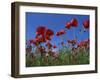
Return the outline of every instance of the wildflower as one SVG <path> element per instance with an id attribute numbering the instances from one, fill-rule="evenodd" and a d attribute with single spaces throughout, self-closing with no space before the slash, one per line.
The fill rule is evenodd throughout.
<path id="1" fill-rule="evenodd" d="M 68 43 L 74 45 L 78 42 L 75 40 L 67 40 Z"/>
<path id="2" fill-rule="evenodd" d="M 45 40 L 51 40 L 50 36 L 46 35 L 45 38 Z"/>
<path id="3" fill-rule="evenodd" d="M 71 26 L 76 27 L 77 27 L 78 23 L 77 19 L 75 18 L 74 17 L 71 21 Z"/>
<path id="4" fill-rule="evenodd" d="M 36 35 L 44 35 L 45 31 L 46 31 L 46 27 L 44 26 L 39 26 L 36 30 Z"/>
<path id="5" fill-rule="evenodd" d="M 64 29 L 61 29 L 60 31 L 56 33 L 56 36 L 58 36 L 62 35 L 66 33 Z"/>
<path id="6" fill-rule="evenodd" d="M 82 46 L 86 47 L 89 43 L 89 39 L 88 39 L 81 41 L 78 45 L 78 47 L 84 47 Z"/>
<path id="7" fill-rule="evenodd" d="M 61 35 L 66 33 L 64 29 L 60 30 L 60 33 Z"/>
<path id="8" fill-rule="evenodd" d="M 69 22 L 66 23 L 66 28 L 69 29 L 71 28 L 71 23 Z"/>
<path id="9" fill-rule="evenodd" d="M 56 36 L 59 36 L 60 34 L 60 32 L 58 32 L 57 31 Z"/>
<path id="10" fill-rule="evenodd" d="M 46 35 L 51 36 L 55 35 L 54 34 L 54 33 L 51 29 L 47 29 L 46 31 Z"/>
<path id="11" fill-rule="evenodd" d="M 83 23 L 83 27 L 86 29 L 90 28 L 89 27 L 89 20 L 85 20 Z"/>
<path id="12" fill-rule="evenodd" d="M 47 40 L 51 40 L 51 36 L 55 35 L 54 34 L 54 33 L 51 29 L 47 29 L 45 36 L 46 41 Z"/>

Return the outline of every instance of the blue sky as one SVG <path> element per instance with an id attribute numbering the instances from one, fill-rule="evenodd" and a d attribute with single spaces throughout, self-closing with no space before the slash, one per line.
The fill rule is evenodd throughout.
<path id="1" fill-rule="evenodd" d="M 26 12 L 26 40 L 33 39 L 35 36 L 36 28 L 39 26 L 46 26 L 50 29 L 54 31 L 54 32 L 56 35 L 56 32 L 62 29 L 65 29 L 66 30 L 66 34 L 59 37 L 59 38 L 55 35 L 54 36 L 51 41 L 52 43 L 58 45 L 59 42 L 64 41 L 66 44 L 67 40 L 68 39 L 73 39 L 73 32 L 77 35 L 78 41 L 79 43 L 82 39 L 83 40 L 87 38 L 89 38 L 89 30 L 86 31 L 86 32 L 79 34 L 79 30 L 82 29 L 83 29 L 83 25 L 82 25 L 84 20 L 88 20 L 89 19 L 89 15 L 81 15 L 65 14 L 58 14 L 44 13 L 40 13 Z M 65 27 L 66 22 L 72 21 L 70 20 L 74 18 L 76 18 L 78 20 L 78 24 L 77 28 L 74 28 L 74 27 L 69 30 L 68 31 Z"/>

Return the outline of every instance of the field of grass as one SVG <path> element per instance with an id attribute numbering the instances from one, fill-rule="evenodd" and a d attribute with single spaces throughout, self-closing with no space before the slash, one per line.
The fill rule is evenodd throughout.
<path id="1" fill-rule="evenodd" d="M 65 50 L 65 48 L 60 50 L 59 49 L 59 54 L 57 58 L 55 58 L 49 55 L 49 56 L 45 58 L 44 56 L 38 55 L 37 57 L 32 54 L 28 56 L 26 54 L 26 67 L 30 67 L 41 66 L 54 66 L 69 65 L 76 65 L 85 64 L 89 64 L 89 50 L 84 52 L 84 50 L 78 51 L 80 52 L 76 54 L 78 55 L 73 56 L 71 52 L 72 51 L 66 48 Z"/>

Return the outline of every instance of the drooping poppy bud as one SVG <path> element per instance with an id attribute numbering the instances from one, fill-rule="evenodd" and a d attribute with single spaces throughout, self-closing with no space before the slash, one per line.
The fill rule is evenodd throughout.
<path id="1" fill-rule="evenodd" d="M 71 21 L 71 25 L 74 27 L 77 27 L 78 23 L 77 19 L 75 18 L 74 17 Z"/>
<path id="2" fill-rule="evenodd" d="M 58 32 L 57 31 L 56 36 L 59 36 L 61 34 Z"/>
<path id="3" fill-rule="evenodd" d="M 67 22 L 65 27 L 68 29 L 72 28 L 71 27 L 71 23 L 69 22 Z"/>
<path id="4" fill-rule="evenodd" d="M 61 29 L 60 32 L 61 35 L 66 33 L 64 29 Z"/>
<path id="5" fill-rule="evenodd" d="M 87 29 L 89 28 L 89 20 L 85 20 L 83 23 L 84 28 Z"/>
<path id="6" fill-rule="evenodd" d="M 64 29 L 61 29 L 60 31 L 56 33 L 56 36 L 58 36 L 62 35 L 66 33 Z"/>

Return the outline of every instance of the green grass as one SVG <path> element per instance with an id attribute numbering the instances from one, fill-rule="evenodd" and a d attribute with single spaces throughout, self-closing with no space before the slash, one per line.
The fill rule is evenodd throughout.
<path id="1" fill-rule="evenodd" d="M 76 65 L 85 64 L 89 64 L 89 51 L 85 52 L 84 51 L 80 51 L 75 57 L 75 60 L 73 57 L 71 53 L 71 50 L 66 49 L 62 49 L 59 51 L 59 55 L 58 58 L 54 59 L 54 57 L 50 56 L 49 55 L 46 62 L 45 59 L 45 58 L 40 56 L 40 57 L 33 58 L 29 56 L 26 56 L 26 67 L 30 67 L 41 66 L 52 66 L 65 65 Z"/>

